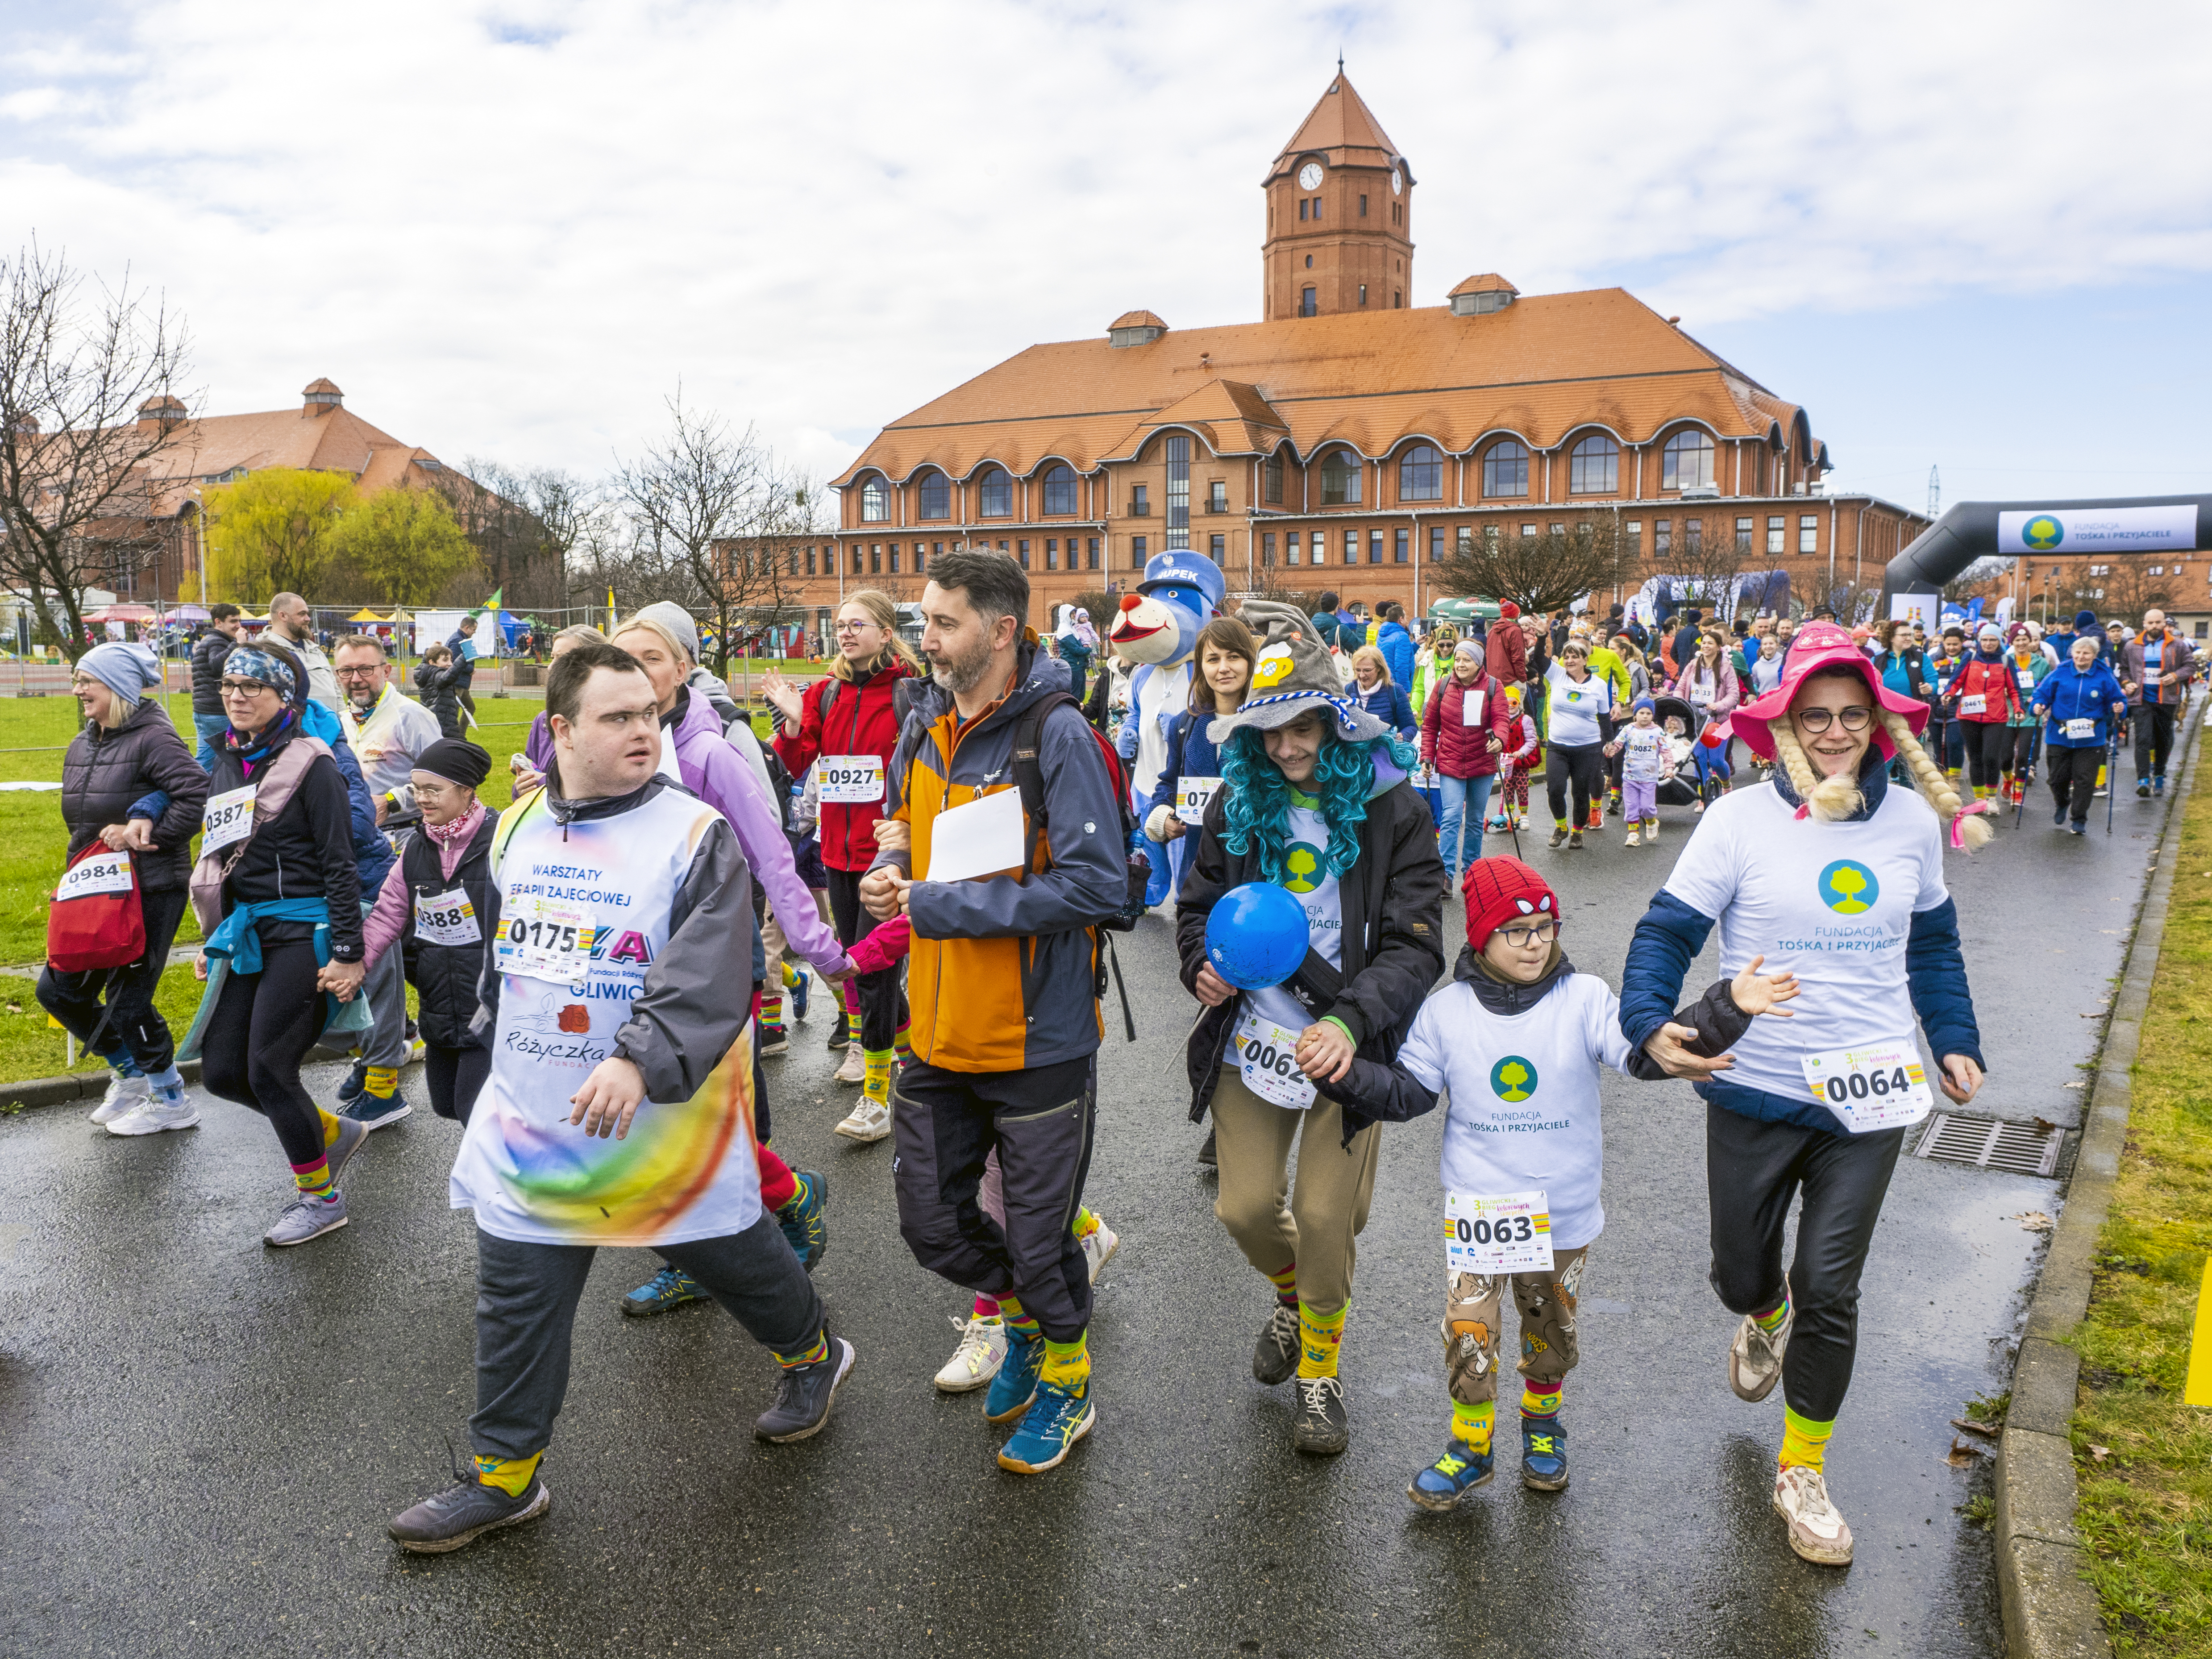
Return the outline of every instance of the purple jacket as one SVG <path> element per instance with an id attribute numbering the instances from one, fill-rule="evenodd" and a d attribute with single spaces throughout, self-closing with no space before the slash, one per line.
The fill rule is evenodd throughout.
<path id="1" fill-rule="evenodd" d="M 750 767 L 723 736 L 720 718 L 707 698 L 694 693 L 673 732 L 678 767 L 684 787 L 719 811 L 731 824 L 743 853 L 791 944 L 824 975 L 850 970 L 851 964 L 836 935 L 820 918 L 811 894 L 797 872 L 791 847 L 775 806 L 768 799 Z"/>
<path id="2" fill-rule="evenodd" d="M 547 715 L 542 711 L 533 717 L 526 738 L 525 757 L 531 768 L 542 775 L 548 771 L 555 752 Z"/>

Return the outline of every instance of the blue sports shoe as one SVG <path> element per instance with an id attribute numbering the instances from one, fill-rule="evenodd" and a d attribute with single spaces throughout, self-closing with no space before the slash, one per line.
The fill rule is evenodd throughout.
<path id="1" fill-rule="evenodd" d="M 357 1058 L 354 1061 L 348 1076 L 337 1089 L 337 1098 L 342 1105 L 349 1103 L 366 1092 L 366 1062 Z"/>
<path id="2" fill-rule="evenodd" d="M 794 1020 L 804 1021 L 807 1017 L 811 985 L 811 976 L 805 969 L 798 969 L 793 986 L 788 988 L 787 994 Z"/>
<path id="3" fill-rule="evenodd" d="M 826 1253 L 827 1232 L 823 1216 L 827 1200 L 826 1179 L 817 1171 L 796 1170 L 802 1191 L 775 1212 L 777 1223 L 805 1270 L 811 1273 Z"/>
<path id="4" fill-rule="evenodd" d="M 1038 1378 L 1044 1353 L 1042 1335 L 1026 1336 L 1009 1327 L 1007 1353 L 987 1394 L 983 1409 L 988 1420 L 994 1424 L 1006 1422 L 1022 1415 L 1038 1397 Z"/>
<path id="5" fill-rule="evenodd" d="M 1522 1417 L 1523 1485 L 1538 1492 L 1563 1490 L 1570 1482 L 1565 1448 L 1566 1432 L 1555 1419 Z"/>
<path id="6" fill-rule="evenodd" d="M 708 1294 L 686 1272 L 665 1265 L 650 1280 L 625 1295 L 619 1304 L 624 1314 L 640 1318 L 663 1314 L 687 1302 L 706 1299 Z"/>
<path id="7" fill-rule="evenodd" d="M 1407 1496 L 1419 1507 L 1439 1512 L 1450 1510 L 1466 1492 L 1490 1480 L 1495 1470 L 1492 1453 L 1476 1453 L 1468 1444 L 1455 1437 L 1435 1462 L 1418 1473 L 1407 1489 Z"/>
<path id="8" fill-rule="evenodd" d="M 1087 1383 L 1074 1389 L 1047 1382 L 1036 1385 L 1034 1401 L 1014 1433 L 998 1455 L 999 1466 L 1011 1472 L 1029 1474 L 1041 1474 L 1061 1463 L 1074 1443 L 1086 1435 L 1094 1425 L 1096 1413 L 1089 1397 Z"/>

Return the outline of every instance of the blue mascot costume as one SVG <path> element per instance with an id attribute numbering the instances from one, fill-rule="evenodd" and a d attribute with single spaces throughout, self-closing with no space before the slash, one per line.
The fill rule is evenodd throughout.
<path id="1" fill-rule="evenodd" d="M 1123 598 L 1108 638 L 1121 660 L 1137 665 L 1131 678 L 1129 712 L 1118 734 L 1117 748 L 1129 771 L 1132 810 L 1141 817 L 1165 767 L 1169 726 L 1189 705 L 1198 635 L 1206 623 L 1219 614 L 1226 587 L 1223 571 L 1208 558 L 1188 550 L 1173 550 L 1152 557 L 1136 592 Z M 1136 836 L 1150 856 L 1152 873 L 1146 902 L 1155 906 L 1167 897 L 1173 885 L 1169 846 L 1144 836 L 1140 829 Z"/>

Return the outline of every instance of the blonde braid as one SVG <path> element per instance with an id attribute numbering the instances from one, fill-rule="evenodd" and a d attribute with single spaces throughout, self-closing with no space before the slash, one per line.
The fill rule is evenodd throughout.
<path id="1" fill-rule="evenodd" d="M 1877 712 L 1899 754 L 1911 767 L 1917 791 L 1945 823 L 1960 829 L 1965 848 L 1970 852 L 1990 842 L 1994 833 L 1984 814 L 1961 819 L 1962 801 L 1946 777 L 1915 738 L 1905 717 L 1885 708 Z"/>
<path id="2" fill-rule="evenodd" d="M 1854 779 L 1842 775 L 1818 779 L 1796 736 L 1790 718 L 1786 713 L 1767 721 L 1767 730 L 1780 760 L 1798 797 L 1814 819 L 1824 823 L 1845 821 L 1863 808 L 1865 800 Z"/>

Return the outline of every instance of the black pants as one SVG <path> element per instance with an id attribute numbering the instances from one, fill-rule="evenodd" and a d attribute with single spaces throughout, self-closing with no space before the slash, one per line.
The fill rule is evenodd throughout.
<path id="1" fill-rule="evenodd" d="M 1602 747 L 1598 744 L 1571 745 L 1554 744 L 1549 747 L 1547 763 L 1547 793 L 1553 821 L 1566 820 L 1571 829 L 1579 831 L 1588 824 L 1590 801 L 1601 795 L 1604 786 Z M 1567 812 L 1570 783 L 1571 787 L 1572 814 Z"/>
<path id="2" fill-rule="evenodd" d="M 2130 713 L 2135 736 L 2135 771 L 2138 783 L 2150 778 L 2163 779 L 2172 745 L 2177 704 L 2162 702 L 2137 704 Z"/>
<path id="3" fill-rule="evenodd" d="M 1855 1355 L 1860 1278 L 1886 1191 L 1906 1132 L 1904 1128 L 1855 1135 L 1757 1120 L 1707 1103 L 1709 1198 L 1712 1255 L 1710 1280 L 1726 1308 L 1739 1315 L 1764 1311 L 1781 1301 L 1784 1290 L 1782 1255 L 1784 1224 L 1792 1198 L 1802 1194 L 1796 1254 L 1786 1286 L 1796 1312 L 1784 1365 L 1784 1397 L 1790 1408 L 1816 1423 L 1836 1419 L 1850 1381 Z"/>
<path id="4" fill-rule="evenodd" d="M 2039 729 L 2033 724 L 2007 726 L 2010 740 L 2006 750 L 2003 769 L 2007 774 L 2023 778 L 2033 771 Z"/>
<path id="5" fill-rule="evenodd" d="M 2106 760 L 2106 750 L 2100 747 L 2074 747 L 2055 744 L 2048 747 L 2046 776 L 2056 805 L 2062 810 L 2069 808 L 2070 791 L 2070 817 L 2075 823 L 2086 823 L 2094 797 L 2097 772 Z"/>
<path id="6" fill-rule="evenodd" d="M 1095 1088 L 1095 1055 L 1049 1066 L 1007 1073 L 957 1073 L 915 1060 L 895 1079 L 891 1099 L 896 1152 L 893 1170 L 902 1235 L 920 1265 L 985 1297 L 1016 1296 L 1049 1340 L 1072 1342 L 1084 1333 L 1091 1310 L 1088 1271 L 1073 1229 L 1091 1157 Z M 1005 1228 L 980 1207 L 977 1192 L 992 1150 L 1000 1157 Z"/>
<path id="7" fill-rule="evenodd" d="M 480 1043 L 465 1048 L 452 1048 L 424 1042 L 425 1076 L 434 1114 L 467 1124 L 474 1102 L 490 1073 L 492 1055 L 489 1048 Z"/>
<path id="8" fill-rule="evenodd" d="M 908 1014 L 898 965 L 884 970 L 856 977 L 862 1020 L 863 1050 L 881 1051 L 894 1048 L 896 1031 L 908 1023 Z M 832 917 L 838 940 L 848 949 L 878 924 L 861 903 L 858 887 L 866 872 L 826 868 Z"/>
<path id="9" fill-rule="evenodd" d="M 504 1460 L 526 1457 L 546 1449 L 568 1386 L 574 1320 L 596 1247 L 519 1242 L 496 1237 L 479 1229 L 476 1328 L 477 1408 L 469 1423 L 473 1450 Z M 733 1235 L 656 1248 L 656 1255 L 688 1273 L 758 1342 L 780 1356 L 802 1354 L 824 1329 L 823 1306 L 772 1215 L 764 1212 L 749 1229 Z"/>
<path id="10" fill-rule="evenodd" d="M 311 940 L 270 945 L 264 940 L 264 969 L 256 975 L 229 975 L 203 1037 L 203 1083 L 212 1094 L 260 1112 L 270 1120 L 291 1164 L 306 1165 L 324 1156 L 325 1139 L 318 1108 L 300 1081 L 301 1065 L 321 1032 L 325 1016 L 324 994 L 315 987 L 319 970 Z"/>
<path id="11" fill-rule="evenodd" d="M 139 893 L 148 951 L 137 962 L 118 968 L 66 974 L 44 969 L 34 988 L 40 1005 L 66 1028 L 88 1051 L 104 1056 L 123 1048 L 139 1071 L 150 1077 L 168 1070 L 174 1063 L 174 1042 L 168 1026 L 153 1005 L 188 895 L 182 890 Z"/>
<path id="12" fill-rule="evenodd" d="M 2014 729 L 2001 721 L 1978 722 L 1964 722 L 1967 733 L 1966 744 L 1972 784 L 1978 788 L 1996 788 L 1999 783 L 2015 748 Z"/>

